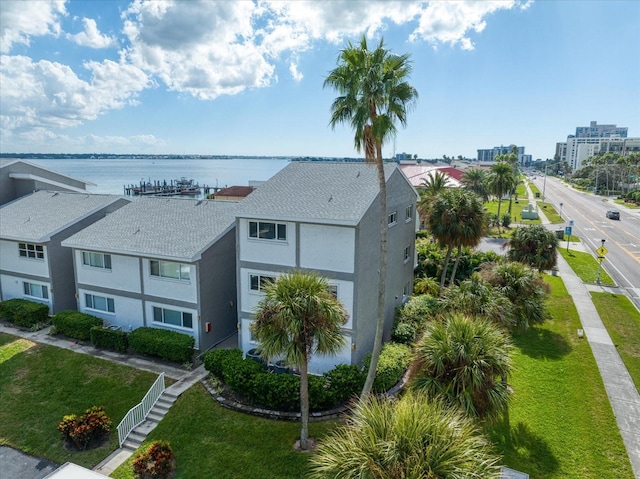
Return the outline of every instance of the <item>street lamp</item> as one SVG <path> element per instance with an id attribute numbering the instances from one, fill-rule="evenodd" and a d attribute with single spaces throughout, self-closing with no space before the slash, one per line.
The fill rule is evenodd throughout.
<path id="1" fill-rule="evenodd" d="M 599 285 L 601 284 L 600 279 L 600 274 L 602 266 L 602 261 L 604 260 L 604 256 L 602 256 L 598 255 L 598 267 L 596 283 Z M 603 249 L 606 240 L 604 239 L 601 240 L 602 246 Z"/>
<path id="2" fill-rule="evenodd" d="M 560 209 L 560 215 L 562 218 L 562 212 L 563 202 L 561 202 L 559 203 Z"/>
<path id="3" fill-rule="evenodd" d="M 545 198 L 546 182 L 547 172 L 547 168 L 549 159 L 548 158 L 545 162 L 545 172 L 543 182 L 542 203 L 543 202 L 544 204 Z"/>

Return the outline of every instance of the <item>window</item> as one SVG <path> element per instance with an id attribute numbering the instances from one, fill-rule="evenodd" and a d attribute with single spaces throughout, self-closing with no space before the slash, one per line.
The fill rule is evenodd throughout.
<path id="1" fill-rule="evenodd" d="M 43 299 L 49 299 L 48 291 L 48 287 L 45 285 L 31 283 L 27 282 L 23 282 L 24 294 L 27 296 Z"/>
<path id="2" fill-rule="evenodd" d="M 181 280 L 190 280 L 190 265 L 172 262 L 150 260 L 150 271 L 152 276 L 156 276 Z"/>
<path id="3" fill-rule="evenodd" d="M 411 292 L 410 289 L 410 282 L 407 282 L 403 288 L 403 298 L 405 298 L 409 296 Z"/>
<path id="4" fill-rule="evenodd" d="M 406 263 L 410 260 L 411 246 L 409 245 L 404 248 L 404 263 Z"/>
<path id="5" fill-rule="evenodd" d="M 413 205 L 410 205 L 406 207 L 405 212 L 405 221 L 408 222 L 412 220 L 413 218 Z"/>
<path id="6" fill-rule="evenodd" d="M 388 225 L 391 226 L 395 225 L 397 222 L 397 212 L 394 211 L 394 212 L 388 215 Z"/>
<path id="7" fill-rule="evenodd" d="M 261 291 L 269 284 L 275 281 L 277 278 L 270 276 L 258 275 L 250 274 L 250 291 Z"/>
<path id="8" fill-rule="evenodd" d="M 187 328 L 193 328 L 192 317 L 191 313 L 172 310 L 153 306 L 153 318 L 154 322 L 164 323 L 165 324 Z"/>
<path id="9" fill-rule="evenodd" d="M 338 286 L 335 284 L 329 284 L 328 286 L 328 290 L 331 295 L 332 295 L 334 299 L 337 299 L 338 297 Z"/>
<path id="10" fill-rule="evenodd" d="M 90 294 L 85 294 L 85 302 L 87 308 L 102 311 L 111 313 L 115 313 L 114 299 Z"/>
<path id="11" fill-rule="evenodd" d="M 286 241 L 287 237 L 286 224 L 270 222 L 249 221 L 249 237 L 251 238 L 271 240 L 282 241 Z"/>
<path id="12" fill-rule="evenodd" d="M 42 245 L 39 245 L 27 243 L 18 243 L 19 249 L 19 256 L 32 259 L 44 259 L 44 250 Z"/>
<path id="13" fill-rule="evenodd" d="M 88 252 L 82 251 L 82 257 L 83 265 L 98 268 L 111 269 L 111 255 L 107 254 Z"/>

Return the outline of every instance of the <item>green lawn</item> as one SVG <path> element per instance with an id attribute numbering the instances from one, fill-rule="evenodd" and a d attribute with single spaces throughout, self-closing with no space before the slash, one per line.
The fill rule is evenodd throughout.
<path id="1" fill-rule="evenodd" d="M 638 209 L 640 208 L 640 204 L 629 203 L 625 203 L 624 200 L 620 199 L 616 199 L 613 201 L 617 204 L 620 204 L 626 206 L 627 208 L 634 209 Z"/>
<path id="2" fill-rule="evenodd" d="M 540 193 L 540 191 L 537 187 L 533 182 L 529 182 L 528 185 L 532 192 L 535 198 L 535 193 Z"/>
<path id="3" fill-rule="evenodd" d="M 571 250 L 567 253 L 566 248 L 560 248 L 559 251 L 574 271 L 584 283 L 596 283 L 598 272 L 598 263 L 595 258 L 589 253 Z M 600 284 L 614 286 L 615 284 L 604 268 L 600 268 Z"/>
<path id="4" fill-rule="evenodd" d="M 309 453 L 294 452 L 293 445 L 300 433 L 300 424 L 296 422 L 269 420 L 222 408 L 200 384 L 196 384 L 178 399 L 167 415 L 142 445 L 142 451 L 154 440 L 160 439 L 169 441 L 175 453 L 177 469 L 177 478 L 246 478 L 277 479 L 300 478 L 306 475 Z M 310 422 L 310 437 L 322 437 L 337 426 L 337 421 Z M 113 472 L 111 476 L 118 479 L 133 479 L 133 472 L 129 460 Z"/>
<path id="5" fill-rule="evenodd" d="M 538 205 L 540 209 L 550 222 L 554 224 L 564 223 L 564 220 L 557 211 L 551 204 L 538 201 Z"/>
<path id="6" fill-rule="evenodd" d="M 515 218 L 515 223 L 526 224 L 541 224 L 541 219 L 533 220 L 526 220 L 521 218 L 521 211 L 530 203 L 525 199 L 521 199 L 517 202 L 512 200 L 511 216 Z M 497 214 L 498 206 L 498 200 L 493 200 L 484 203 L 485 212 L 492 214 Z M 503 200 L 500 209 L 500 215 L 502 216 L 509 211 L 509 200 Z"/>
<path id="7" fill-rule="evenodd" d="M 100 359 L 55 347 L 37 344 L 27 340 L 0 333 L 0 444 L 10 446 L 39 457 L 45 458 L 60 464 L 69 461 L 91 468 L 118 447 L 116 426 L 130 408 L 140 401 L 156 377 L 154 374 L 119 365 Z M 64 415 L 82 413 L 93 405 L 102 405 L 113 422 L 113 428 L 108 442 L 96 449 L 83 452 L 71 452 L 64 448 L 57 426 Z"/>
<path id="8" fill-rule="evenodd" d="M 636 388 L 640 391 L 640 314 L 634 305 L 626 296 L 600 292 L 591 292 L 594 304 L 628 371 L 635 384 Z"/>
<path id="9" fill-rule="evenodd" d="M 531 479 L 590 479 L 633 479 L 632 470 L 596 364 L 587 340 L 577 338 L 576 331 L 581 325 L 572 300 L 559 277 L 546 276 L 545 280 L 551 285 L 552 291 L 547 303 L 553 320 L 513 336 L 516 347 L 514 358 L 515 372 L 510 379 L 514 392 L 509 411 L 509 427 L 505 422 L 493 428 L 490 435 L 503 454 L 506 465 L 529 474 Z"/>

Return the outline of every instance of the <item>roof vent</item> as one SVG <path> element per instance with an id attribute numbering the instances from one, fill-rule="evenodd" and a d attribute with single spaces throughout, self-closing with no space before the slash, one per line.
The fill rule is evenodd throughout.
<path id="1" fill-rule="evenodd" d="M 198 200 L 195 205 L 196 206 L 198 206 L 202 204 L 203 202 L 203 200 Z"/>
<path id="2" fill-rule="evenodd" d="M 55 192 L 52 196 L 53 197 L 60 195 L 59 194 L 59 192 Z"/>
<path id="3" fill-rule="evenodd" d="M 360 172 L 359 170 L 356 176 L 358 179 L 360 176 Z"/>
<path id="4" fill-rule="evenodd" d="M 330 203 L 332 200 L 332 195 L 331 195 L 328 200 Z"/>
<path id="5" fill-rule="evenodd" d="M 140 232 L 140 228 L 138 227 L 136 231 L 135 230 L 134 235 Z"/>

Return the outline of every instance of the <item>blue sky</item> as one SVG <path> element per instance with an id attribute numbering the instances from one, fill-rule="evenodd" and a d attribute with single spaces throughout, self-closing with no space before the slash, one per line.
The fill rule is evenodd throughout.
<path id="1" fill-rule="evenodd" d="M 640 136 L 640 2 L 612 0 L 516 1 L 440 1 L 436 2 L 335 0 L 327 1 L 126 1 L 3 0 L 0 18 L 0 152 L 197 154 L 291 156 L 360 156 L 353 147 L 353 133 L 347 126 L 329 127 L 330 106 L 336 92 L 321 87 L 328 71 L 335 67 L 339 49 L 365 32 L 373 44 L 382 38 L 393 53 L 410 53 L 413 64 L 412 82 L 420 99 L 408 118 L 408 125 L 384 149 L 385 157 L 404 151 L 425 158 L 461 155 L 475 159 L 477 149 L 510 144 L 522 145 L 533 158 L 552 158 L 556 143 L 592 121 L 629 127 L 629 136 Z"/>

